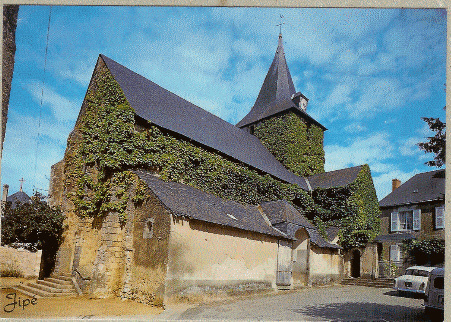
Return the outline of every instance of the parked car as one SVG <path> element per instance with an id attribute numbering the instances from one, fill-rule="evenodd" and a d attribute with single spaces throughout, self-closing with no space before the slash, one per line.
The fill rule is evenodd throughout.
<path id="1" fill-rule="evenodd" d="M 426 313 L 437 311 L 442 311 L 443 313 L 444 307 L 444 268 L 437 268 L 431 271 L 425 293 L 424 304 Z"/>
<path id="2" fill-rule="evenodd" d="M 411 267 L 407 268 L 405 274 L 396 278 L 394 282 L 393 288 L 398 291 L 398 293 L 406 292 L 413 293 L 424 294 L 426 289 L 430 272 L 434 270 L 436 267 L 416 266 Z"/>

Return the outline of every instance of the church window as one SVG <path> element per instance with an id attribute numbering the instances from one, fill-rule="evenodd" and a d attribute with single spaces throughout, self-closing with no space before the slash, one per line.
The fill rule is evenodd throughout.
<path id="1" fill-rule="evenodd" d="M 149 218 L 145 221 L 144 226 L 143 233 L 143 237 L 144 239 L 148 239 L 152 238 L 153 234 L 154 222 L 155 219 L 153 218 Z"/>

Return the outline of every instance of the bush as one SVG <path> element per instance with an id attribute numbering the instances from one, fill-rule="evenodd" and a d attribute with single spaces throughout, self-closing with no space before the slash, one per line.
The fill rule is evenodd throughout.
<path id="1" fill-rule="evenodd" d="M 408 255 L 411 260 L 413 264 L 423 265 L 427 264 L 436 265 L 444 263 L 445 249 L 445 241 L 441 239 L 433 238 L 434 239 L 416 240 L 408 240 L 403 243 L 403 249 Z"/>

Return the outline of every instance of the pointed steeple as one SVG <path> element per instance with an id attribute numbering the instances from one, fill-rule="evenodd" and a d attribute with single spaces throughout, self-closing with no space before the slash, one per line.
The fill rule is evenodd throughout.
<path id="1" fill-rule="evenodd" d="M 285 99 L 291 99 L 291 96 L 296 93 L 294 86 L 286 61 L 284 52 L 282 34 L 279 34 L 278 46 L 272 63 L 263 84 L 254 106 L 254 108 L 261 106 L 267 106 L 273 102 Z"/>
<path id="2" fill-rule="evenodd" d="M 254 105 L 248 115 L 236 125 L 241 127 L 259 120 L 279 111 L 282 106 L 286 107 L 295 105 L 294 104 L 291 99 L 296 92 L 286 61 L 284 52 L 282 35 L 280 32 L 278 42 L 278 46 L 273 60 Z"/>
<path id="3" fill-rule="evenodd" d="M 262 120 L 290 109 L 294 109 L 311 122 L 316 123 L 325 129 L 324 127 L 314 120 L 305 112 L 308 100 L 301 92 L 296 92 L 286 60 L 284 51 L 282 34 L 280 32 L 279 36 L 277 49 L 275 55 L 253 107 L 250 111 L 236 126 L 242 128 L 248 126 Z"/>

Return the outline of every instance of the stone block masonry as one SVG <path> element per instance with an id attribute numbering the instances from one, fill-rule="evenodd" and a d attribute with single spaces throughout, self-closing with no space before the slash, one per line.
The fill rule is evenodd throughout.
<path id="1" fill-rule="evenodd" d="M 38 250 L 37 252 L 33 252 L 23 249 L 17 249 L 5 246 L 1 246 L 0 249 L 0 272 L 1 276 L 5 276 L 12 273 L 17 272 L 20 276 L 27 277 L 38 277 L 39 275 L 42 254 L 42 250 Z"/>

